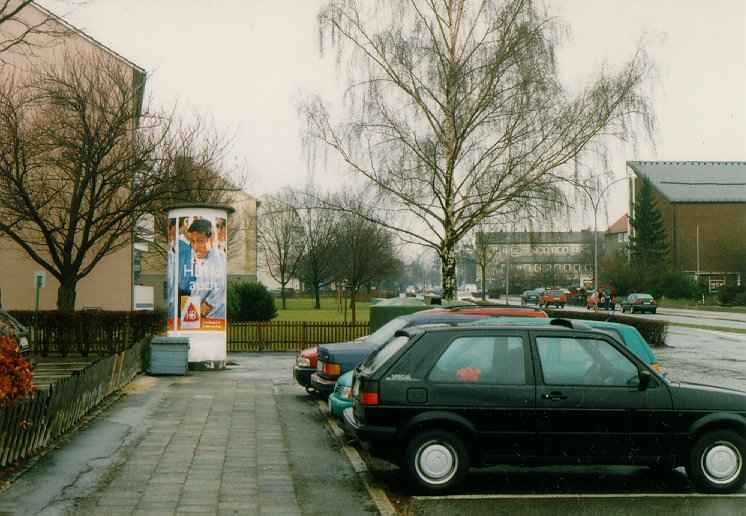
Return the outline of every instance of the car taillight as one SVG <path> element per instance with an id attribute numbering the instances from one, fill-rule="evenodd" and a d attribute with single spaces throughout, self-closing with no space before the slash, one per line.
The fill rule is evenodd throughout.
<path id="1" fill-rule="evenodd" d="M 661 364 L 657 362 L 655 362 L 649 365 L 655 371 L 660 374 L 664 373 L 663 372 L 663 368 Z"/>
<path id="2" fill-rule="evenodd" d="M 379 403 L 378 382 L 368 381 L 361 386 L 361 390 L 359 399 L 361 405 L 369 406 L 378 405 Z"/>
<path id="3" fill-rule="evenodd" d="M 330 378 L 335 378 L 341 375 L 341 365 L 337 363 L 329 362 L 323 362 L 323 371 L 324 375 Z"/>
<path id="4" fill-rule="evenodd" d="M 653 299 L 651 299 L 651 304 L 656 304 L 656 301 Z"/>
<path id="5" fill-rule="evenodd" d="M 311 364 L 310 359 L 302 355 L 298 355 L 296 359 L 296 365 L 299 367 L 307 367 L 305 368 L 311 367 Z"/>

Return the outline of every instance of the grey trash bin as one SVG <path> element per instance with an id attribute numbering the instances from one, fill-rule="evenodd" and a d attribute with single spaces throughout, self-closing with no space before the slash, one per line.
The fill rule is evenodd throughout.
<path id="1" fill-rule="evenodd" d="M 150 349 L 150 358 L 149 362 L 148 373 L 154 375 L 186 375 L 188 367 L 188 361 L 189 341 L 188 337 L 168 337 L 159 336 L 151 338 Z"/>

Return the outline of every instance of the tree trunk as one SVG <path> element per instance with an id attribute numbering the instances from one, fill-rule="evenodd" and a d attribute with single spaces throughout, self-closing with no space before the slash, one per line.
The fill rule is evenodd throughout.
<path id="1" fill-rule="evenodd" d="M 63 279 L 58 288 L 57 309 L 64 312 L 72 312 L 75 310 L 76 290 L 77 282 L 73 280 Z"/>
<path id="2" fill-rule="evenodd" d="M 286 310 L 286 293 L 285 286 L 283 283 L 281 286 L 281 294 L 282 306 L 283 310 Z"/>
<path id="3" fill-rule="evenodd" d="M 320 288 L 318 285 L 314 285 L 315 303 L 314 309 L 320 309 Z"/>
<path id="4" fill-rule="evenodd" d="M 481 265 L 481 297 L 482 301 L 486 301 L 486 291 L 485 293 L 486 281 L 485 277 L 486 269 L 486 265 L 482 264 L 484 265 Z"/>
<path id="5" fill-rule="evenodd" d="M 455 250 L 453 244 L 444 244 L 440 254 L 441 262 L 443 297 L 444 300 L 452 300 L 456 299 L 456 261 Z"/>
<path id="6" fill-rule="evenodd" d="M 356 322 L 356 302 L 355 304 L 356 291 L 352 289 L 350 296 L 351 318 L 351 322 L 354 323 Z"/>

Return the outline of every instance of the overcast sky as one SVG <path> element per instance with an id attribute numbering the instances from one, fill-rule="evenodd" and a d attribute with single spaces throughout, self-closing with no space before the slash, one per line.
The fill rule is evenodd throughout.
<path id="1" fill-rule="evenodd" d="M 182 111 L 196 111 L 213 119 L 218 128 L 235 136 L 234 158 L 247 166 L 250 179 L 247 189 L 257 197 L 286 185 L 301 186 L 307 179 L 306 161 L 300 142 L 301 125 L 295 107 L 303 93 L 321 93 L 333 100 L 337 76 L 333 59 L 320 57 L 316 16 L 322 0 L 92 0 L 73 8 L 64 0 L 42 0 L 43 4 L 58 13 L 66 13 L 67 20 L 148 71 L 148 92 L 158 105 L 172 106 L 176 101 Z M 588 80 L 603 62 L 615 65 L 629 58 L 641 39 L 658 68 L 654 86 L 654 103 L 658 120 L 655 147 L 622 145 L 613 153 L 612 170 L 616 177 L 625 176 L 625 160 L 745 160 L 746 151 L 746 0 L 548 0 L 549 8 L 569 26 L 572 34 L 560 50 L 561 77 L 573 85 Z M 612 187 L 608 207 L 609 224 L 627 211 L 627 194 L 625 181 Z M 339 179 L 337 175 L 318 173 L 315 180 L 330 187 Z M 607 222 L 605 214 L 598 223 L 605 228 Z"/>

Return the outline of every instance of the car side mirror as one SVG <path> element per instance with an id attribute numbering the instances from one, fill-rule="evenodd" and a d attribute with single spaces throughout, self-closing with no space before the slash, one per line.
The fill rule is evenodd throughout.
<path id="1" fill-rule="evenodd" d="M 650 385 L 652 378 L 652 374 L 648 371 L 644 370 L 639 372 L 639 383 L 638 390 L 642 391 L 647 390 Z"/>

